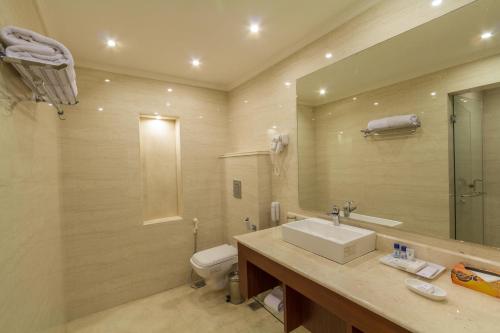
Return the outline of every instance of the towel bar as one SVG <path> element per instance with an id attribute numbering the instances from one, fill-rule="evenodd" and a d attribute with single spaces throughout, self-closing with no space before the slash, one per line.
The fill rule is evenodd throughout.
<path id="1" fill-rule="evenodd" d="M 411 134 L 415 134 L 417 130 L 417 128 L 421 127 L 420 123 L 417 124 L 412 126 L 399 128 L 395 128 L 382 130 L 375 130 L 363 129 L 359 132 L 363 133 L 364 137 L 366 137 L 374 135 L 388 135 L 386 134 L 392 135 Z"/>

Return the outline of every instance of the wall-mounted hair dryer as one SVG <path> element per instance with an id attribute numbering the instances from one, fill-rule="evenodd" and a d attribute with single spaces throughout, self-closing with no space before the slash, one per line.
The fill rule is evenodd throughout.
<path id="1" fill-rule="evenodd" d="M 273 173 L 278 176 L 280 173 L 280 162 L 278 157 L 285 149 L 289 143 L 289 139 L 288 134 L 283 134 L 277 133 L 272 135 L 271 140 L 270 150 L 271 156 L 271 161 L 273 168 Z"/>
<path id="2" fill-rule="evenodd" d="M 272 154 L 278 154 L 282 152 L 285 149 L 289 142 L 289 139 L 288 134 L 281 134 L 277 133 L 272 136 L 270 150 Z"/>

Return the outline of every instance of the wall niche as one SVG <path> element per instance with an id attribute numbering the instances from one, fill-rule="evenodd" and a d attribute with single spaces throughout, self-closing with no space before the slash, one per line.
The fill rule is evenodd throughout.
<path id="1" fill-rule="evenodd" d="M 172 221 L 182 219 L 181 214 L 182 209 L 180 153 L 180 129 L 179 120 L 175 118 L 155 116 L 140 116 L 140 143 L 141 165 L 142 190 L 143 222 L 145 225 Z"/>

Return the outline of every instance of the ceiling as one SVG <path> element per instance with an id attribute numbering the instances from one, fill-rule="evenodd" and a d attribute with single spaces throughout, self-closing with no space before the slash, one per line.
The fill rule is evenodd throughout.
<path id="1" fill-rule="evenodd" d="M 73 53 L 77 66 L 88 67 L 224 90 L 233 88 L 306 45 L 374 4 L 375 0 L 172 0 L 36 0 L 47 34 L 66 45 Z M 262 30 L 256 37 L 248 32 L 249 23 L 260 22 Z M 107 38 L 116 38 L 117 47 L 113 49 L 105 47 Z M 191 58 L 199 58 L 202 63 L 200 68 L 193 68 L 190 63 Z"/>
<path id="2" fill-rule="evenodd" d="M 500 53 L 500 0 L 484 0 L 473 3 L 379 44 L 346 59 L 330 65 L 297 80 L 298 99 L 301 103 L 316 106 L 331 102 L 409 79 L 468 62 Z M 481 33 L 488 31 L 495 33 L 491 39 L 481 40 Z M 325 89 L 327 93 L 321 97 L 319 93 L 319 89 Z"/>

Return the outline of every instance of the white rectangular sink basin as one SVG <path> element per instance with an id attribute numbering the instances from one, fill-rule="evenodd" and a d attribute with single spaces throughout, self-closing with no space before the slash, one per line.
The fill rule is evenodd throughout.
<path id="1" fill-rule="evenodd" d="M 371 251 L 375 250 L 376 235 L 373 231 L 342 224 L 338 226 L 333 225 L 333 222 L 316 218 L 309 218 L 302 220 L 293 222 L 282 225 L 282 236 L 283 240 L 294 245 L 339 263 L 344 264 Z"/>

